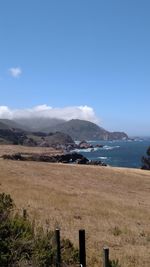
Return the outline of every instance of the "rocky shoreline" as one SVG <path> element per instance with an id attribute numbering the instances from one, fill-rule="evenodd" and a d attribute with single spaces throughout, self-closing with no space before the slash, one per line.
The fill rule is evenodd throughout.
<path id="1" fill-rule="evenodd" d="M 91 161 L 82 155 L 74 152 L 74 153 L 63 154 L 61 155 L 50 156 L 42 154 L 37 154 L 21 153 L 11 154 L 13 155 L 6 154 L 1 157 L 5 160 L 13 160 L 26 161 L 30 161 L 54 163 L 60 163 L 73 164 L 71 163 L 77 164 L 92 165 L 107 166 L 106 164 L 99 160 L 94 161 L 94 160 Z"/>
<path id="2" fill-rule="evenodd" d="M 100 144 L 93 145 L 84 140 L 80 142 L 79 143 L 78 145 L 77 143 L 71 144 L 67 144 L 60 147 L 59 145 L 54 147 L 56 148 L 54 149 L 59 149 L 57 148 L 61 149 L 60 148 L 64 150 L 64 153 L 70 152 L 76 149 L 80 149 L 80 150 L 84 149 L 88 149 L 90 148 L 92 152 L 94 149 L 95 148 L 102 148 L 103 146 L 104 145 Z"/>

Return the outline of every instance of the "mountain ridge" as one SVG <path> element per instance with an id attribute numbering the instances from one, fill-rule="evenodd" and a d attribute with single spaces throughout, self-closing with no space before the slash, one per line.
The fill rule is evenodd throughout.
<path id="1" fill-rule="evenodd" d="M 45 129 L 45 132 L 50 132 L 58 131 L 69 134 L 74 140 L 85 140 L 83 139 L 90 140 L 117 140 L 128 139 L 128 135 L 126 133 L 122 132 L 110 132 L 101 127 L 94 123 L 89 121 L 76 119 L 74 119 L 58 124 L 54 127 L 47 127 L 47 129 Z"/>
<path id="2" fill-rule="evenodd" d="M 122 132 L 110 132 L 92 122 L 84 120 L 74 119 L 68 121 L 60 120 L 62 119 L 48 118 L 21 118 L 23 119 L 10 120 L 0 119 L 0 129 L 15 130 L 19 130 L 29 134 L 35 132 L 42 132 L 47 134 L 52 133 L 59 132 L 68 135 L 74 140 L 124 140 L 128 139 L 128 135 L 126 133 Z"/>

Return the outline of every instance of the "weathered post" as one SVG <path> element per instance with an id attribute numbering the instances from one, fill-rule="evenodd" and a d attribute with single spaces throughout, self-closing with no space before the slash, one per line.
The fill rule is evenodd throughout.
<path id="1" fill-rule="evenodd" d="M 56 242 L 56 267 L 60 267 L 61 265 L 61 255 L 60 240 L 60 230 L 58 229 L 55 230 Z"/>
<path id="2" fill-rule="evenodd" d="M 108 247 L 104 247 L 103 250 L 103 267 L 110 267 L 109 260 L 109 248 Z"/>
<path id="3" fill-rule="evenodd" d="M 25 221 L 27 218 L 27 210 L 25 209 L 23 209 L 23 217 Z"/>
<path id="4" fill-rule="evenodd" d="M 85 239 L 85 230 L 81 229 L 79 231 L 79 256 L 80 266 L 85 267 L 86 267 L 86 254 Z"/>

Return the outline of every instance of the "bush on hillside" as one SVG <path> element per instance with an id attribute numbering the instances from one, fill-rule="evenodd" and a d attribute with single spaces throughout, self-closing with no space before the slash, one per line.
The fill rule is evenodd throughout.
<path id="1" fill-rule="evenodd" d="M 150 147 L 148 148 L 146 154 L 147 152 L 147 157 L 142 157 L 142 165 L 141 169 L 148 170 L 150 170 Z"/>
<path id="2" fill-rule="evenodd" d="M 29 266 L 36 267 L 45 267 L 54 266 L 55 262 L 56 249 L 55 242 L 55 234 L 53 231 L 49 231 L 45 232 L 42 228 L 36 229 L 27 217 L 22 215 L 16 214 L 14 215 L 13 209 L 14 207 L 14 203 L 10 196 L 3 193 L 0 196 L 0 266 L 15 267 Z M 62 260 L 68 264 L 72 264 L 78 262 L 78 250 L 74 248 L 73 244 L 68 240 L 62 240 L 61 244 L 62 256 Z"/>

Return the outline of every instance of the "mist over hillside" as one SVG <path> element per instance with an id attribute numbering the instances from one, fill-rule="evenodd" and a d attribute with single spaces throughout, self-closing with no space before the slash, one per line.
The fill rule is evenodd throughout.
<path id="1" fill-rule="evenodd" d="M 66 121 L 65 120 L 56 118 L 52 118 L 38 117 L 28 118 L 25 117 L 21 118 L 15 119 L 15 121 L 23 130 L 23 128 L 30 131 L 37 131 L 46 132 L 51 132 L 49 131 L 44 130 L 48 128 L 48 127 L 53 128 L 59 124 L 60 124 Z"/>

